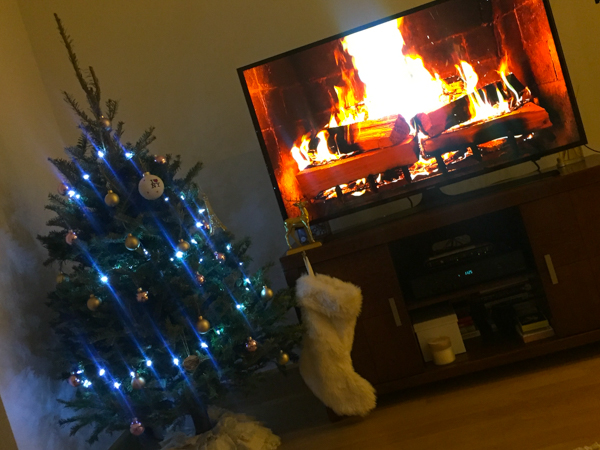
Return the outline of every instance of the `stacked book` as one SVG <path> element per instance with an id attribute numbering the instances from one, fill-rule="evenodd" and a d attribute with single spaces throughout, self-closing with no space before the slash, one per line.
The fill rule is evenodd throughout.
<path id="1" fill-rule="evenodd" d="M 457 311 L 457 322 L 463 341 L 472 338 L 480 336 L 481 334 L 480 330 L 476 326 L 473 319 L 469 313 L 461 313 L 461 311 Z"/>
<path id="2" fill-rule="evenodd" d="M 533 302 L 514 303 L 513 307 L 515 312 L 516 324 L 516 328 L 517 332 L 521 337 L 524 343 L 527 343 L 543 339 L 554 336 L 554 331 L 548 320 Z"/>

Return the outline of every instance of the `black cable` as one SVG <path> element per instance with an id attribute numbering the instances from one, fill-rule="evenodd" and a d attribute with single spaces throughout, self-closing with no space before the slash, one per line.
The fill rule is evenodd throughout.
<path id="1" fill-rule="evenodd" d="M 595 149 L 590 147 L 591 146 L 585 145 L 583 146 L 585 147 L 592 151 L 596 153 L 600 153 L 600 151 L 599 151 Z"/>
<path id="2" fill-rule="evenodd" d="M 412 199 L 409 197 L 407 197 L 408 201 L 410 202 L 411 208 L 415 206 L 414 205 Z"/>
<path id="3" fill-rule="evenodd" d="M 539 165 L 536 160 L 532 160 L 532 161 L 535 165 L 537 168 L 537 170 L 540 174 L 541 173 L 541 169 Z"/>

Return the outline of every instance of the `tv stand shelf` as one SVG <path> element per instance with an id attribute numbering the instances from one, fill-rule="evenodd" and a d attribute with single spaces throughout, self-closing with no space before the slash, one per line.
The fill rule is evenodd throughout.
<path id="1" fill-rule="evenodd" d="M 462 375 L 600 341 L 600 234 L 596 231 L 600 220 L 600 158 L 591 157 L 582 164 L 570 166 L 558 176 L 546 177 L 523 184 L 501 185 L 451 198 L 443 203 L 419 207 L 384 221 L 334 235 L 320 247 L 307 252 L 315 272 L 327 274 L 355 284 L 363 290 L 363 309 L 357 322 L 352 356 L 355 369 L 383 393 Z M 508 289 L 525 283 L 532 285 L 532 297 L 547 316 L 555 332 L 555 337 L 525 344 L 516 333 L 511 337 L 505 334 L 493 339 L 489 335 L 465 340 L 466 353 L 457 355 L 456 361 L 446 366 L 438 366 L 424 362 L 410 317 L 416 310 L 443 305 L 481 305 L 495 290 Z M 456 289 L 440 292 L 430 296 L 416 296 L 411 288 L 415 275 L 411 271 L 435 237 L 460 233 L 464 229 L 483 238 L 505 238 L 507 244 L 523 251 L 526 270 Z M 302 256 L 297 254 L 280 259 L 289 286 L 305 272 Z"/>

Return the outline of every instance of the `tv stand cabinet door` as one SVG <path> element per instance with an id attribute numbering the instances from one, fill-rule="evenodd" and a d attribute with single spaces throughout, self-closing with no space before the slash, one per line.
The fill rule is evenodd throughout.
<path id="1" fill-rule="evenodd" d="M 313 264 L 315 273 L 326 274 L 354 284 L 361 288 L 363 296 L 362 312 L 358 318 L 352 355 L 355 370 L 373 384 L 397 380 L 407 376 L 423 372 L 424 365 L 419 347 L 404 302 L 391 257 L 387 246 L 381 245 Z"/>
<path id="2" fill-rule="evenodd" d="M 592 214 L 590 210 L 599 209 L 600 191 L 594 204 L 581 202 L 581 198 L 589 196 L 584 192 L 589 188 L 583 188 L 540 199 L 533 202 L 522 204 L 520 208 L 536 263 L 545 291 L 552 317 L 552 324 L 558 337 L 569 336 L 593 330 L 600 329 L 600 296 L 596 281 L 597 274 L 590 258 L 588 240 L 582 231 L 581 223 L 585 216 Z"/>

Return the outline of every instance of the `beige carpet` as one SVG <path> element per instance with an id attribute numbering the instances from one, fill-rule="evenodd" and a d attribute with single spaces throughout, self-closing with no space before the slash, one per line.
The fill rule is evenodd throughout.
<path id="1" fill-rule="evenodd" d="M 573 450 L 600 450 L 600 444 L 598 444 L 597 442 L 589 446 L 579 447 L 576 449 Z"/>

